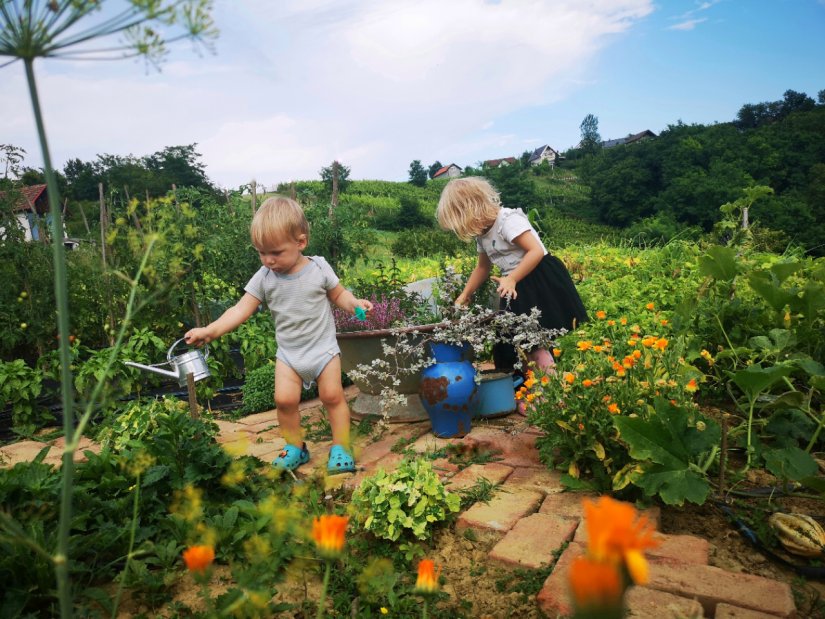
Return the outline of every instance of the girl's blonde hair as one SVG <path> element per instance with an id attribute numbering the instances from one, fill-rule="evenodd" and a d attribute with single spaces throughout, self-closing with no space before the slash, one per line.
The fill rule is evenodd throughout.
<path id="1" fill-rule="evenodd" d="M 480 235 L 494 223 L 501 207 L 500 195 L 487 179 L 480 177 L 452 179 L 444 188 L 441 194 L 437 208 L 436 215 L 439 225 L 444 229 L 452 231 L 461 239 L 467 240 Z"/>
<path id="2" fill-rule="evenodd" d="M 257 249 L 288 238 L 298 240 L 302 234 L 308 238 L 309 225 L 302 208 L 294 199 L 278 196 L 267 198 L 254 214 L 250 229 L 251 241 Z"/>

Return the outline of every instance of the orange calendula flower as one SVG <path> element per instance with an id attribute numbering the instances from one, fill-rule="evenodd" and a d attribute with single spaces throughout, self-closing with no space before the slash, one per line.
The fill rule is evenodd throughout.
<path id="1" fill-rule="evenodd" d="M 588 537 L 588 556 L 594 560 L 615 565 L 624 565 L 635 584 L 644 585 L 648 579 L 648 566 L 643 554 L 646 549 L 656 547 L 659 543 L 654 538 L 655 529 L 646 516 L 638 514 L 633 505 L 603 496 L 596 502 L 584 499 L 585 519 Z"/>
<path id="2" fill-rule="evenodd" d="M 655 344 L 656 340 L 657 339 L 652 337 L 648 336 L 644 338 L 643 337 L 642 342 L 643 346 L 647 347 L 651 347 Z"/>
<path id="3" fill-rule="evenodd" d="M 631 369 L 635 364 L 635 359 L 633 356 L 629 355 L 623 358 L 622 365 L 625 369 Z"/>
<path id="4" fill-rule="evenodd" d="M 668 325 L 669 321 L 666 319 L 662 319 L 661 321 L 660 319 L 660 323 L 663 327 L 664 326 Z"/>
<path id="5" fill-rule="evenodd" d="M 559 348 L 553 348 L 552 350 L 552 354 L 554 358 L 555 358 L 559 357 L 562 353 L 562 350 Z"/>
<path id="6" fill-rule="evenodd" d="M 590 379 L 586 379 L 582 381 L 582 385 L 585 387 L 590 387 L 593 385 L 593 381 Z"/>
<path id="7" fill-rule="evenodd" d="M 188 570 L 195 573 L 204 573 L 211 565 L 215 557 L 214 548 L 209 545 L 197 545 L 191 546 L 184 550 L 182 556 Z"/>
<path id="8" fill-rule="evenodd" d="M 638 350 L 634 350 L 631 356 L 636 360 L 637 360 L 641 357 L 642 353 L 641 351 L 637 349 Z"/>
<path id="9" fill-rule="evenodd" d="M 542 377 L 540 382 L 541 382 L 542 385 L 547 385 L 549 382 L 549 377 L 545 375 L 545 376 Z"/>
<path id="10" fill-rule="evenodd" d="M 616 415 L 614 414 L 619 414 L 621 411 L 620 407 L 615 403 L 610 403 L 607 408 L 610 413 Z"/>
<path id="11" fill-rule="evenodd" d="M 577 558 L 572 562 L 569 573 L 569 581 L 576 608 L 584 611 L 611 608 L 622 608 L 623 590 L 619 570 L 614 564 L 599 562 L 583 556 Z"/>
<path id="12" fill-rule="evenodd" d="M 601 353 L 603 350 L 603 346 L 599 345 L 595 345 L 593 348 L 594 352 L 599 353 Z"/>
<path id="13" fill-rule="evenodd" d="M 569 372 L 565 372 L 563 375 L 563 380 L 569 384 L 573 384 L 575 381 L 575 376 L 574 374 Z"/>
<path id="14" fill-rule="evenodd" d="M 520 400 L 523 399 L 525 392 L 521 390 L 520 390 L 515 393 L 515 398 L 516 400 Z"/>
<path id="15" fill-rule="evenodd" d="M 531 377 L 527 379 L 524 383 L 524 387 L 528 389 L 530 389 L 535 385 L 537 381 L 531 375 Z"/>
<path id="16" fill-rule="evenodd" d="M 628 322 L 626 317 L 621 317 L 620 320 L 620 324 L 623 326 L 627 325 L 627 321 Z"/>
<path id="17" fill-rule="evenodd" d="M 698 390 L 698 385 L 696 379 L 692 379 L 690 380 L 689 380 L 685 387 L 685 390 L 691 393 L 692 393 Z"/>
<path id="18" fill-rule="evenodd" d="M 577 343 L 577 347 L 579 351 L 586 351 L 592 348 L 593 344 L 592 345 L 592 341 L 587 340 L 585 341 L 580 341 Z"/>
<path id="19" fill-rule="evenodd" d="M 654 346 L 661 351 L 662 351 L 666 348 L 668 344 L 668 340 L 664 338 L 658 338 L 655 343 Z"/>
<path id="20" fill-rule="evenodd" d="M 653 311 L 655 308 L 655 306 L 653 302 L 649 302 L 651 303 L 646 304 L 645 308 L 648 310 Z"/>
<path id="21" fill-rule="evenodd" d="M 320 554 L 330 558 L 338 556 L 343 549 L 345 538 L 345 533 L 348 523 L 349 517 L 326 514 L 313 519 L 312 528 L 312 537 Z"/>
<path id="22" fill-rule="evenodd" d="M 533 402 L 534 398 L 535 400 L 536 394 L 534 393 L 530 393 L 526 395 L 525 398 L 527 401 L 528 402 Z"/>
<path id="23" fill-rule="evenodd" d="M 597 319 L 602 320 L 606 319 L 606 312 L 602 310 L 598 310 L 595 315 Z"/>
<path id="24" fill-rule="evenodd" d="M 627 341 L 627 345 L 631 347 L 635 347 L 637 343 L 638 340 L 632 338 Z"/>
<path id="25" fill-rule="evenodd" d="M 608 320 L 607 323 L 608 326 L 615 326 L 616 323 L 615 320 Z"/>
<path id="26" fill-rule="evenodd" d="M 418 570 L 417 579 L 415 587 L 418 592 L 431 593 L 438 590 L 438 580 L 441 569 L 440 566 L 436 571 L 434 562 L 429 559 L 422 559 L 418 565 Z"/>

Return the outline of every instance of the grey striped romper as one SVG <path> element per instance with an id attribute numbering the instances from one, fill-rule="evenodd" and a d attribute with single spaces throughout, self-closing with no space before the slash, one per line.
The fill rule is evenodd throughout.
<path id="1" fill-rule="evenodd" d="M 277 359 L 285 363 L 299 375 L 305 388 L 309 388 L 334 356 L 341 354 L 335 335 L 336 331 L 330 303 L 326 293 L 338 285 L 339 280 L 326 260 L 319 256 L 307 256 L 309 263 L 296 274 L 279 274 L 262 265 L 245 287 L 245 291 L 265 303 L 271 313 L 276 329 Z"/>

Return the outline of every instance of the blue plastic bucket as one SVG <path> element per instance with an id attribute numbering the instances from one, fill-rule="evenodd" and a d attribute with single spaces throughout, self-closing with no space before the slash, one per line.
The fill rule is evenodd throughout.
<path id="1" fill-rule="evenodd" d="M 516 410 L 515 389 L 523 383 L 523 378 L 509 373 L 495 372 L 490 372 L 481 374 L 481 381 L 478 387 L 478 395 L 476 399 L 475 417 L 489 418 L 507 415 Z"/>

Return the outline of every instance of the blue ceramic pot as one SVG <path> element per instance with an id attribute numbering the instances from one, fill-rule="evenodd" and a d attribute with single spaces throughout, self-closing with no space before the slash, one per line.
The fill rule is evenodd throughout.
<path id="1" fill-rule="evenodd" d="M 476 370 L 470 361 L 463 359 L 465 348 L 454 345 L 436 344 L 431 346 L 436 362 L 422 370 L 419 393 L 424 407 L 430 417 L 433 433 L 437 437 L 444 438 L 463 437 L 471 431 L 471 421 L 475 408 L 475 401 L 478 390 L 475 382 Z M 439 359 L 457 359 L 449 361 L 439 361 Z"/>

